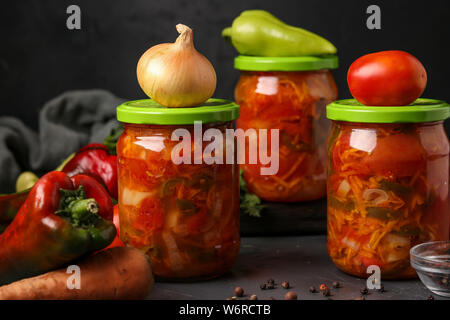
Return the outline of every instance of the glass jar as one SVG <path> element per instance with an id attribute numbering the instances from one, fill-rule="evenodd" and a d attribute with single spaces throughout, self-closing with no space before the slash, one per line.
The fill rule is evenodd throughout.
<path id="1" fill-rule="evenodd" d="M 423 242 L 449 239 L 450 210 L 449 205 L 449 142 L 442 123 L 449 115 L 449 106 L 439 100 L 419 99 L 412 105 L 399 107 L 377 107 L 363 106 L 351 99 L 334 102 L 327 107 L 328 117 L 334 121 L 328 145 L 327 224 L 328 235 L 327 244 L 330 257 L 337 267 L 350 274 L 360 277 L 368 277 L 367 268 L 372 265 L 380 266 L 382 279 L 398 279 L 415 277 L 416 273 L 410 265 L 410 249 L 415 245 Z"/>
<path id="2" fill-rule="evenodd" d="M 337 88 L 330 70 L 337 67 L 337 56 L 319 57 L 256 57 L 240 56 L 235 59 L 235 68 L 243 71 L 235 89 L 235 99 L 241 110 L 241 116 L 236 125 L 243 130 L 255 129 L 259 135 L 259 129 L 279 129 L 279 164 L 278 173 L 271 175 L 261 175 L 261 167 L 269 166 L 258 161 L 255 165 L 248 162 L 240 167 L 244 172 L 244 177 L 250 191 L 267 201 L 286 202 L 308 201 L 324 197 L 326 193 L 326 146 L 330 125 L 325 116 L 325 106 L 337 98 Z M 247 144 L 246 155 L 250 151 Z M 268 144 L 270 150 L 271 140 Z"/>
<path id="3" fill-rule="evenodd" d="M 155 276 L 161 280 L 190 280 L 212 278 L 220 275 L 229 270 L 236 259 L 240 246 L 239 223 L 239 174 L 237 164 L 217 161 L 211 163 L 211 155 L 224 155 L 226 143 L 222 140 L 222 148 L 217 148 L 213 153 L 207 153 L 207 147 L 212 143 L 202 138 L 205 133 L 213 130 L 215 142 L 225 138 L 225 130 L 232 128 L 232 123 L 238 116 L 239 106 L 224 100 L 210 99 L 205 105 L 193 108 L 165 108 L 150 100 L 144 100 L 127 102 L 118 107 L 117 117 L 124 125 L 124 131 L 117 144 L 119 197 L 120 237 L 124 243 L 143 250 L 150 258 Z M 180 164 L 181 157 L 189 156 Z M 183 144 L 186 148 L 180 149 Z"/>

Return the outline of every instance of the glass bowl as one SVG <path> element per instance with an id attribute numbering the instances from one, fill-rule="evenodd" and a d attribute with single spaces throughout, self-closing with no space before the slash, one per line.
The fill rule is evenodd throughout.
<path id="1" fill-rule="evenodd" d="M 410 251 L 410 259 L 412 267 L 416 270 L 419 277 L 423 283 L 429 290 L 438 295 L 446 297 L 450 297 L 450 241 L 437 241 L 433 242 L 428 242 L 414 246 Z"/>

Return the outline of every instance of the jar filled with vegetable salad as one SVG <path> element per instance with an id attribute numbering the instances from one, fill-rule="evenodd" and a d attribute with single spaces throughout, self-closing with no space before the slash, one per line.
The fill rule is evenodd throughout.
<path id="1" fill-rule="evenodd" d="M 239 81 L 235 89 L 235 99 L 241 108 L 241 115 L 236 126 L 244 130 L 253 129 L 259 134 L 259 129 L 279 129 L 279 171 L 273 175 L 261 175 L 261 168 L 267 166 L 259 161 L 254 164 L 247 162 L 242 167 L 249 190 L 263 199 L 268 201 L 291 202 L 315 200 L 324 197 L 326 193 L 326 144 L 330 126 L 325 114 L 325 106 L 337 98 L 337 88 L 330 70 L 338 66 L 338 58 L 333 55 L 318 57 L 310 56 L 288 57 L 261 57 L 240 55 L 235 60 L 235 68 L 242 71 Z"/>
<path id="2" fill-rule="evenodd" d="M 212 157 L 225 157 L 226 150 L 225 131 L 231 128 L 233 122 L 239 115 L 239 106 L 226 100 L 210 99 L 201 105 L 190 108 L 166 108 L 148 99 L 126 102 L 117 108 L 117 119 L 124 124 L 124 132 L 117 143 L 119 187 L 119 201 L 121 238 L 126 244 L 142 249 L 150 258 L 155 276 L 164 280 L 189 280 L 210 278 L 218 276 L 229 270 L 237 257 L 240 243 L 239 228 L 239 173 L 236 163 L 229 164 L 224 160 L 215 161 Z M 211 152 L 211 139 L 203 139 L 208 131 L 214 133 L 215 150 Z"/>
<path id="3" fill-rule="evenodd" d="M 328 238 L 327 242 L 329 255 L 338 268 L 350 274 L 360 277 L 368 277 L 367 268 L 371 265 L 380 266 L 382 279 L 398 279 L 415 277 L 417 273 L 410 267 L 409 254 L 411 247 L 422 242 L 449 239 L 450 210 L 449 205 L 449 143 L 442 122 L 449 117 L 449 105 L 441 101 L 420 98 L 408 106 L 385 106 L 381 107 L 365 106 L 352 99 L 337 101 L 327 106 L 327 117 L 334 121 L 328 145 L 328 201 L 327 220 Z"/>

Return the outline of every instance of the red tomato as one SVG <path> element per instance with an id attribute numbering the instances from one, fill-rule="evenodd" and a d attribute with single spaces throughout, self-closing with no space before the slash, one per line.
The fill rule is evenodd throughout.
<path id="1" fill-rule="evenodd" d="M 368 267 L 372 265 L 378 265 L 381 269 L 384 265 L 382 261 L 374 257 L 369 257 L 361 256 L 360 259 L 362 263 L 365 267 Z"/>
<path id="2" fill-rule="evenodd" d="M 403 106 L 411 103 L 421 96 L 426 87 L 427 79 L 426 70 L 418 59 L 406 52 L 402 51 L 382 51 L 362 56 L 354 61 L 348 70 L 347 79 L 349 88 L 353 97 L 364 105 L 377 106 Z"/>
<path id="3" fill-rule="evenodd" d="M 163 227 L 164 221 L 164 216 L 162 206 L 159 200 L 154 198 L 145 198 L 141 203 L 139 210 L 139 214 L 134 223 L 134 227 L 139 230 L 142 230 L 146 232 L 152 232 L 159 229 Z"/>
<path id="4" fill-rule="evenodd" d="M 107 248 L 103 249 L 104 250 L 111 248 L 124 246 L 124 243 L 121 241 L 119 233 L 120 232 L 119 213 L 119 206 L 116 204 L 114 207 L 113 222 L 116 228 L 117 232 L 115 239 L 113 241 Z"/>
<path id="5" fill-rule="evenodd" d="M 383 176 L 387 176 L 394 175 L 400 177 L 405 177 L 414 175 L 415 172 L 424 168 L 426 161 L 426 153 L 422 146 L 416 137 L 406 134 L 396 134 L 377 139 L 377 144 L 374 150 L 362 159 L 361 163 L 367 167 L 370 173 Z"/>

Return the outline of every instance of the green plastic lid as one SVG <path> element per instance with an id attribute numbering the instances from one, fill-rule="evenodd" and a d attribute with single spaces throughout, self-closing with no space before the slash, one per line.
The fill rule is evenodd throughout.
<path id="1" fill-rule="evenodd" d="M 335 55 L 313 56 L 283 57 L 274 57 L 252 56 L 239 55 L 235 58 L 234 63 L 235 69 L 246 71 L 304 71 L 326 69 L 336 69 L 338 66 L 338 57 Z"/>
<path id="2" fill-rule="evenodd" d="M 450 117 L 450 105 L 443 101 L 431 99 L 419 98 L 414 102 L 406 106 L 367 106 L 363 105 L 354 99 L 346 99 L 333 102 L 327 106 L 327 117 L 332 120 L 352 122 L 375 123 L 411 123 L 428 122 L 444 120 Z"/>
<path id="3" fill-rule="evenodd" d="M 239 117 L 239 105 L 227 100 L 211 98 L 199 106 L 184 108 L 171 108 L 163 106 L 151 99 L 136 100 L 126 102 L 117 107 L 117 120 L 124 123 L 143 124 L 173 125 L 188 124 L 194 124 L 194 121 L 200 121 L 204 123 L 221 122 L 233 121 Z"/>

